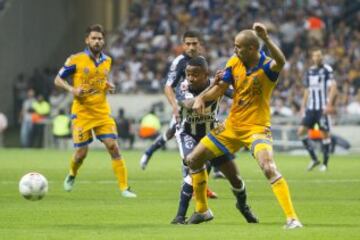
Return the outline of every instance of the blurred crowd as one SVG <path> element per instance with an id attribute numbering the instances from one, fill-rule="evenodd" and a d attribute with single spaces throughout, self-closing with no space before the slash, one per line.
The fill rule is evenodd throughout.
<path id="1" fill-rule="evenodd" d="M 333 67 L 338 86 L 337 111 L 338 115 L 360 114 L 360 2 L 351 0 L 309 0 L 305 1 L 289 0 L 277 0 L 273 1 L 259 0 L 246 1 L 242 0 L 150 0 L 146 1 L 132 0 L 129 8 L 127 21 L 108 35 L 107 53 L 113 58 L 113 67 L 109 78 L 116 86 L 118 93 L 126 94 L 145 93 L 163 93 L 163 86 L 171 61 L 182 52 L 181 37 L 186 30 L 195 30 L 202 34 L 202 53 L 209 62 L 212 73 L 225 66 L 226 61 L 233 53 L 234 36 L 242 29 L 250 28 L 255 21 L 260 21 L 266 24 L 271 36 L 280 46 L 287 58 L 287 62 L 281 74 L 272 99 L 272 111 L 273 115 L 298 117 L 303 93 L 303 74 L 311 64 L 310 51 L 313 47 L 322 47 L 324 54 L 324 61 Z M 20 73 L 14 83 L 14 119 L 18 119 L 22 127 L 22 146 L 29 146 L 28 134 L 38 135 L 36 131 L 43 131 L 41 128 L 26 132 L 27 127 L 45 123 L 64 112 L 68 113 L 72 97 L 54 88 L 53 81 L 58 69 L 41 69 L 36 69 L 29 77 Z M 45 101 L 49 106 L 48 110 L 39 114 L 35 104 Z M 228 103 L 223 102 L 221 114 L 225 116 Z M 35 146 L 37 141 L 31 141 Z"/>
<path id="2" fill-rule="evenodd" d="M 325 62 L 333 67 L 339 88 L 338 111 L 342 113 L 347 112 L 347 106 L 358 101 L 356 97 L 360 84 L 360 1 L 342 0 L 310 0 L 306 1 L 286 0 L 269 1 L 263 0 L 244 1 L 234 0 L 160 0 L 138 1 L 134 0 L 131 4 L 128 19 L 111 35 L 108 51 L 114 60 L 114 66 L 111 77 L 120 93 L 135 93 L 140 92 L 151 93 L 162 92 L 162 86 L 171 61 L 181 52 L 181 36 L 187 29 L 195 30 L 201 33 L 203 41 L 203 55 L 209 60 L 212 72 L 223 67 L 228 59 L 233 53 L 233 40 L 236 33 L 243 29 L 250 28 L 255 21 L 260 21 L 266 24 L 272 37 L 281 47 L 287 58 L 287 63 L 280 77 L 279 83 L 275 91 L 272 105 L 274 114 L 289 116 L 296 115 L 299 111 L 301 101 L 303 93 L 303 73 L 311 65 L 309 53 L 312 47 L 323 47 L 325 56 Z"/>

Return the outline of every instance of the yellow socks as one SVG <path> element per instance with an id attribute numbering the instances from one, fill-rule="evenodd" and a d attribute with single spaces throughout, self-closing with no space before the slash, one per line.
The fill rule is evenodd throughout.
<path id="1" fill-rule="evenodd" d="M 112 166 L 114 173 L 116 176 L 118 180 L 118 184 L 121 191 L 128 189 L 128 184 L 127 179 L 128 181 L 127 174 L 127 168 L 124 160 L 122 159 L 113 159 L 112 162 Z"/>
<path id="2" fill-rule="evenodd" d="M 201 213 L 203 213 L 208 210 L 208 206 L 207 193 L 206 195 L 207 188 L 208 176 L 207 171 L 204 169 L 199 172 L 195 173 L 192 174 L 192 180 L 193 186 L 196 202 L 195 211 Z"/>
<path id="3" fill-rule="evenodd" d="M 72 176 L 76 176 L 80 167 L 81 166 L 83 161 L 77 162 L 75 161 L 74 156 L 70 161 L 70 169 L 69 174 Z"/>
<path id="4" fill-rule="evenodd" d="M 288 219 L 298 219 L 293 206 L 290 195 L 289 189 L 287 183 L 283 177 L 272 183 L 272 189 L 277 199 L 287 218 Z"/>

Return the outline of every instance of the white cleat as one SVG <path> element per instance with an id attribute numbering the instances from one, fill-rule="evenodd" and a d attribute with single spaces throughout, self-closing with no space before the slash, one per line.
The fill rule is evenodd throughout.
<path id="1" fill-rule="evenodd" d="M 319 171 L 322 172 L 326 172 L 327 170 L 327 166 L 326 165 L 322 165 L 319 167 Z"/>
<path id="2" fill-rule="evenodd" d="M 150 157 L 146 154 L 143 154 L 140 160 L 140 166 L 142 170 L 145 170 L 149 161 Z"/>
<path id="3" fill-rule="evenodd" d="M 302 228 L 303 226 L 299 220 L 295 219 L 291 219 L 287 221 L 286 225 L 284 225 L 284 229 L 291 229 Z"/>
<path id="4" fill-rule="evenodd" d="M 125 190 L 121 192 L 121 195 L 126 198 L 135 198 L 138 196 L 128 188 L 128 189 Z"/>

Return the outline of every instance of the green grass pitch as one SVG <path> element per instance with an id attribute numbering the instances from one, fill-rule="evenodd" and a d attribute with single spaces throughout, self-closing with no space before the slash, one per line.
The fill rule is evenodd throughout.
<path id="1" fill-rule="evenodd" d="M 69 151 L 40 150 L 0 150 L 0 240 L 33 239 L 74 239 L 78 240 L 107 239 L 208 239 L 264 239 L 268 240 L 285 239 L 298 240 L 313 239 L 319 240 L 346 239 L 360 239 L 360 155 L 336 156 L 331 157 L 329 171 L 323 174 L 316 169 L 312 172 L 305 171 L 309 159 L 305 156 L 291 156 L 284 154 L 276 154 L 276 163 L 288 181 L 296 209 L 305 227 L 290 231 L 282 229 L 285 218 L 268 184 L 256 163 L 247 152 L 239 154 L 236 161 L 247 184 L 249 202 L 262 223 L 255 225 L 248 225 L 234 207 L 235 203 L 227 181 L 210 179 L 210 187 L 219 194 L 219 199 L 208 201 L 215 216 L 213 221 L 199 225 L 169 225 L 176 212 L 181 181 L 181 164 L 178 153 L 174 151 L 160 152 L 154 155 L 146 171 L 142 171 L 139 167 L 140 151 L 124 151 L 123 155 L 126 159 L 129 172 L 129 184 L 138 195 L 138 199 L 123 199 L 117 189 L 109 158 L 105 150 L 90 151 L 77 179 L 73 192 L 69 193 L 63 191 L 62 183 L 68 168 L 68 160 L 73 152 Z M 37 171 L 46 176 L 49 182 L 49 192 L 43 200 L 36 202 L 26 201 L 18 194 L 18 182 L 22 175 L 31 171 Z M 192 203 L 188 212 L 188 216 L 193 212 L 194 204 Z"/>

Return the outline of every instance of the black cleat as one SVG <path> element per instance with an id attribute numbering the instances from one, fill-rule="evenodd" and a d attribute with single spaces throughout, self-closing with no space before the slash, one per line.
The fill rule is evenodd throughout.
<path id="1" fill-rule="evenodd" d="M 187 224 L 199 224 L 203 222 L 211 221 L 214 217 L 210 209 L 203 213 L 194 212 L 193 214 L 187 222 Z"/>
<path id="2" fill-rule="evenodd" d="M 185 221 L 185 217 L 183 216 L 177 216 L 169 223 L 174 224 L 183 224 L 187 223 Z"/>
<path id="3" fill-rule="evenodd" d="M 240 207 L 238 203 L 236 203 L 236 207 L 244 217 L 248 223 L 259 223 L 259 220 L 257 218 L 252 212 L 249 206 L 247 205 L 246 205 L 242 207 Z"/>

